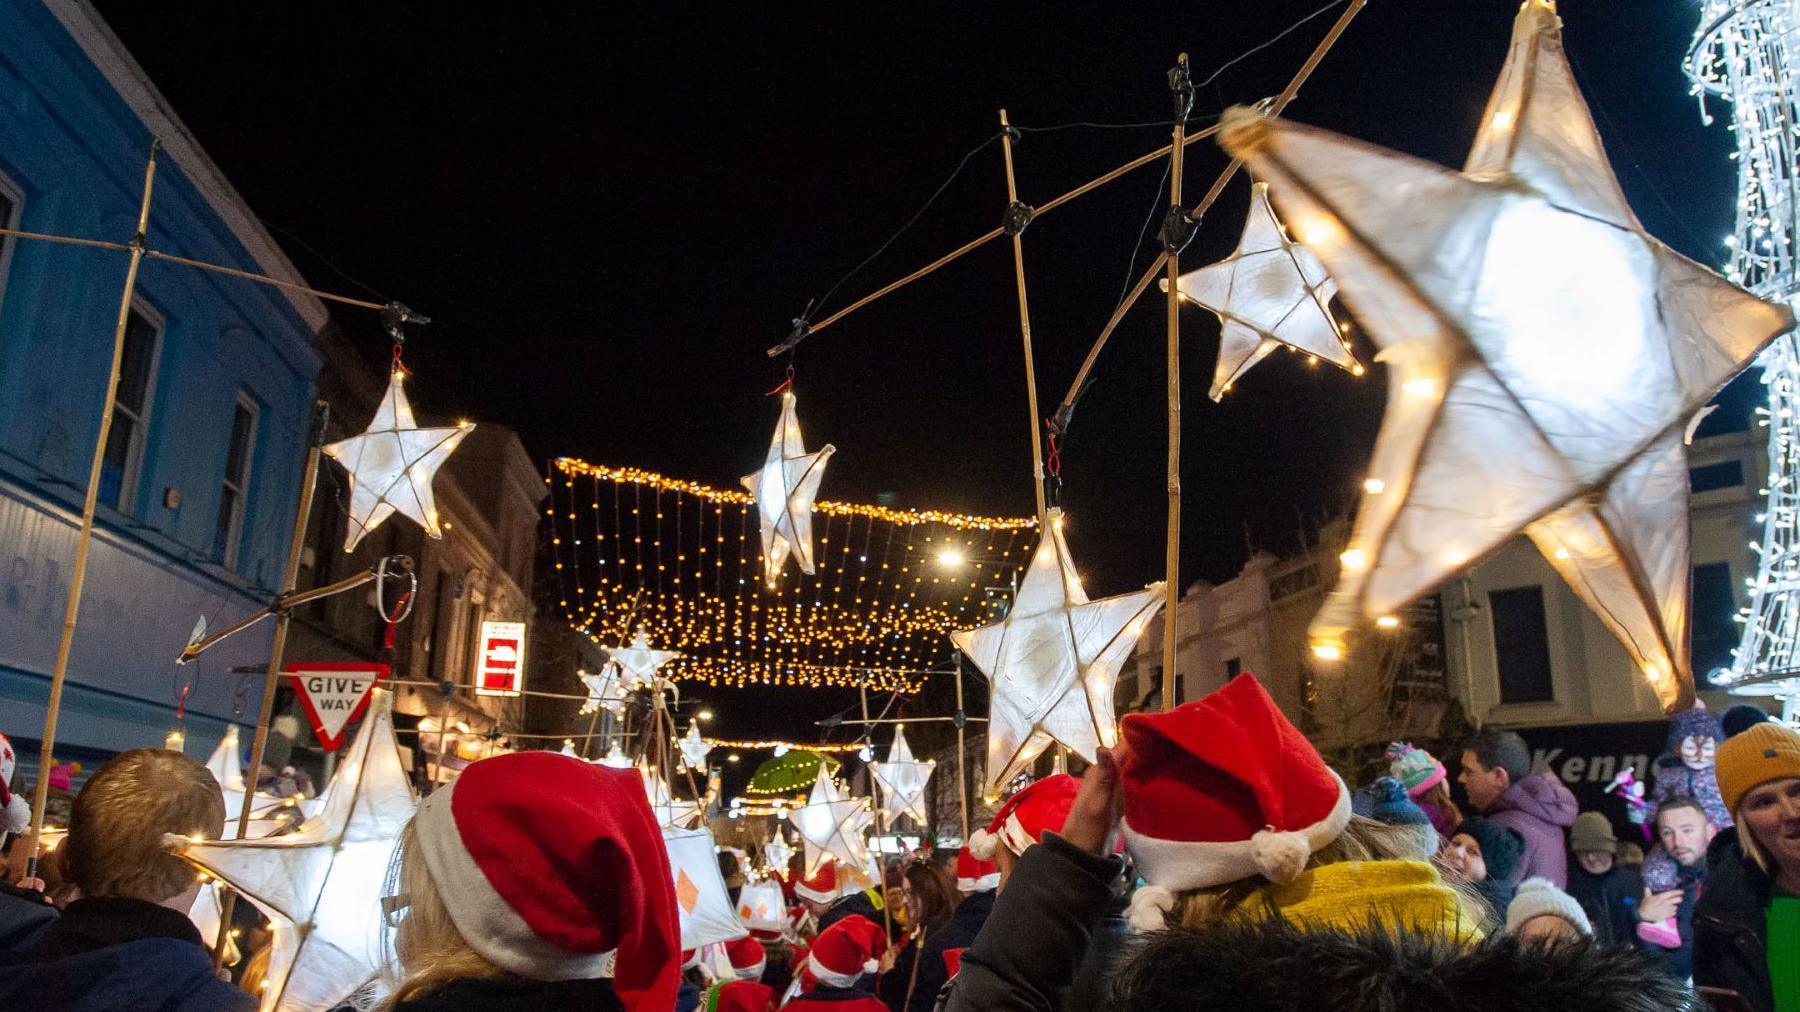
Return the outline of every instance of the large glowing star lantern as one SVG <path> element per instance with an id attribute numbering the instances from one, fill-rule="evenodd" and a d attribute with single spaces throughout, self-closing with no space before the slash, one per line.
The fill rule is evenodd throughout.
<path id="1" fill-rule="evenodd" d="M 650 648 L 648 631 L 640 627 L 634 634 L 629 646 L 608 648 L 602 648 L 618 671 L 616 685 L 630 691 L 642 688 L 653 688 L 660 668 L 684 656 L 680 652 L 654 649 Z"/>
<path id="2" fill-rule="evenodd" d="M 1313 254 L 1286 234 L 1269 203 L 1267 182 L 1254 183 L 1251 204 L 1237 248 L 1228 258 L 1181 276 L 1178 286 L 1181 297 L 1215 313 L 1221 320 L 1220 350 L 1210 391 L 1211 399 L 1218 400 L 1241 376 L 1281 346 L 1330 362 L 1359 375 L 1364 371 L 1349 350 L 1328 305 L 1338 288 Z"/>
<path id="3" fill-rule="evenodd" d="M 389 387 L 367 429 L 361 434 L 326 445 L 322 452 L 338 461 L 348 472 L 350 490 L 345 552 L 352 551 L 360 540 L 397 511 L 418 523 L 432 539 L 442 537 L 432 489 L 433 477 L 455 448 L 475 427 L 467 421 L 452 427 L 418 429 L 403 387 L 404 371 L 392 370 Z"/>
<path id="4" fill-rule="evenodd" d="M 1221 143 L 1271 184 L 1275 205 L 1336 279 L 1389 365 L 1388 406 L 1338 583 L 1312 625 L 1315 654 L 1340 657 L 1352 629 L 1398 609 L 1524 530 L 1631 654 L 1666 710 L 1686 707 L 1694 694 L 1688 658 L 1689 546 L 1684 428 L 1698 410 L 1794 319 L 1788 308 L 1759 300 L 1647 236 L 1624 200 L 1563 54 L 1559 20 L 1546 0 L 1528 0 L 1516 19 L 1512 47 L 1462 173 L 1342 137 L 1238 109 L 1228 113 Z"/>
<path id="5" fill-rule="evenodd" d="M 377 689 L 370 712 L 335 770 L 323 810 L 290 835 L 244 841 L 196 842 L 168 838 L 194 864 L 249 899 L 272 923 L 273 943 L 261 1004 L 264 1011 L 330 1009 L 346 999 L 382 967 L 381 936 L 384 922 L 380 902 L 389 861 L 400 832 L 415 811 L 415 797 L 401 763 L 394 734 L 388 692 Z"/>
<path id="6" fill-rule="evenodd" d="M 680 926 L 680 941 L 682 949 L 697 949 L 703 946 L 742 937 L 748 933 L 736 912 L 719 869 L 716 844 L 711 832 L 703 829 L 679 830 L 665 828 L 663 833 L 674 883 Z"/>
<path id="7" fill-rule="evenodd" d="M 822 762 L 807 803 L 789 813 L 788 818 L 800 832 L 805 842 L 805 866 L 801 876 L 810 879 L 827 861 L 838 860 L 847 868 L 860 868 L 868 864 L 869 852 L 864 834 L 873 817 L 866 799 L 846 796 L 839 789 Z"/>
<path id="8" fill-rule="evenodd" d="M 1163 585 L 1160 581 L 1141 590 L 1089 602 L 1064 539 L 1062 512 L 1054 508 L 1005 619 L 994 625 L 952 633 L 952 640 L 991 681 L 987 749 L 988 793 L 995 793 L 1055 741 L 1093 762 L 1098 747 L 1115 743 L 1114 690 L 1118 674 L 1148 623 L 1163 605 Z"/>
<path id="9" fill-rule="evenodd" d="M 782 393 L 782 410 L 763 468 L 743 478 L 741 482 L 754 498 L 758 509 L 766 582 L 774 586 L 790 554 L 804 574 L 815 574 L 811 519 L 812 509 L 827 463 L 835 448 L 829 444 L 812 453 L 806 453 L 796 412 L 796 398 L 791 389 Z"/>
<path id="10" fill-rule="evenodd" d="M 909 816 L 922 826 L 928 824 L 928 814 L 925 801 L 925 788 L 935 767 L 935 761 L 916 761 L 904 734 L 904 725 L 896 725 L 895 738 L 885 761 L 874 761 L 869 764 L 880 793 L 883 813 L 890 821 L 904 815 Z"/>
<path id="11" fill-rule="evenodd" d="M 688 769 L 703 773 L 707 770 L 707 758 L 713 746 L 702 738 L 698 722 L 693 720 L 689 726 L 685 735 L 677 744 L 682 757 L 682 762 Z"/>

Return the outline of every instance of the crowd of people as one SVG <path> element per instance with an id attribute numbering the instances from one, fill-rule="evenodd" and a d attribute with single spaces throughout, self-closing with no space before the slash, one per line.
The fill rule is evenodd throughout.
<path id="1" fill-rule="evenodd" d="M 359 997 L 361 1006 L 400 1012 L 569 1008 L 727 1012 L 989 1012 L 1108 1009 L 1705 1009 L 1800 1012 L 1800 732 L 1739 707 L 1722 722 L 1701 709 L 1675 718 L 1643 822 L 1651 850 L 1638 857 L 1602 811 L 1584 811 L 1557 777 L 1532 770 L 1530 752 L 1516 733 L 1480 731 L 1454 756 L 1468 810 L 1451 799 L 1447 764 L 1422 749 L 1395 742 L 1378 777 L 1353 789 L 1284 716 L 1254 677 L 1242 675 L 1203 699 L 1160 713 L 1127 715 L 1117 750 L 1102 750 L 1083 776 L 1050 775 L 1016 791 L 958 853 L 915 856 L 873 876 L 832 864 L 782 882 L 792 904 L 783 925 L 695 952 L 681 949 L 677 887 L 639 775 L 541 751 L 479 761 L 424 800 L 396 846 L 382 908 L 390 926 L 383 978 Z M 187 912 L 201 886 L 193 869 L 164 845 L 166 835 L 217 837 L 226 817 L 217 781 L 180 752 L 138 748 L 108 761 L 74 797 L 66 841 L 48 861 L 60 887 L 29 879 L 0 886 L 0 1008 L 241 1010 L 258 1002 L 221 973 Z M 727 853 L 720 867 L 734 903 L 746 877 Z"/>

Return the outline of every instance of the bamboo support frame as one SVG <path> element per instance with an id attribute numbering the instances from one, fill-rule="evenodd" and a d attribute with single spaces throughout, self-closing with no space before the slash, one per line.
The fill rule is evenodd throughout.
<path id="1" fill-rule="evenodd" d="M 1154 278 L 1165 269 L 1164 254 L 1159 256 L 1112 315 L 1094 342 L 1060 406 L 1058 416 L 1067 417 L 1087 380 L 1095 361 L 1116 328 Z M 1350 0 L 1349 5 L 1280 94 L 1270 104 L 1270 116 L 1281 114 L 1354 18 L 1366 4 L 1367 0 Z M 1200 202 L 1189 211 L 1189 217 L 1197 222 L 1204 216 L 1242 166 L 1241 160 L 1234 159 L 1214 181 Z M 1215 125 L 1188 137 L 1184 144 L 1216 132 L 1220 126 Z"/>
<path id="2" fill-rule="evenodd" d="M 1046 502 L 1044 484 L 1044 463 L 1034 363 L 1032 335 L 1022 248 L 1023 224 L 1010 231 L 1023 353 L 1031 438 L 1033 486 L 1037 517 L 1041 526 L 1046 520 Z M 1018 203 L 1012 146 L 1012 131 L 1005 108 L 999 114 L 1009 210 Z"/>
<path id="3" fill-rule="evenodd" d="M 970 834 L 969 803 L 969 782 L 965 735 L 966 718 L 957 722 L 958 780 L 962 837 L 965 847 Z M 962 718 L 964 711 L 964 705 L 962 661 L 959 651 L 956 661 L 955 691 L 957 715 Z"/>
<path id="4" fill-rule="evenodd" d="M 1179 278 L 1179 249 L 1168 245 L 1162 258 L 1166 266 L 1167 296 L 1166 300 L 1167 442 L 1166 481 L 1168 504 L 1165 555 L 1164 618 L 1162 688 L 1164 711 L 1176 706 L 1176 653 L 1177 643 L 1176 614 L 1180 591 L 1179 574 L 1181 489 L 1180 468 L 1181 425 Z M 1170 173 L 1170 213 L 1181 207 L 1185 121 L 1189 96 L 1177 91 L 1178 110 L 1172 129 Z M 1184 87 L 1187 71 L 1187 53 L 1178 56 L 1179 71 Z"/>
<path id="5" fill-rule="evenodd" d="M 129 258 L 114 329 L 108 379 L 91 460 L 63 620 L 47 702 L 31 816 L 26 877 L 35 879 L 60 709 L 84 587 L 100 482 L 119 383 L 126 332 L 144 251 L 153 191 L 159 142 L 153 139 L 145 168 L 136 231 L 129 247 Z"/>
<path id="6" fill-rule="evenodd" d="M 177 659 L 176 664 L 188 663 L 218 643 L 258 623 L 271 615 L 276 615 L 309 602 L 353 590 L 376 579 L 377 574 L 373 568 L 325 586 L 302 592 L 278 596 L 274 603 L 247 616 L 231 626 L 188 645 Z"/>

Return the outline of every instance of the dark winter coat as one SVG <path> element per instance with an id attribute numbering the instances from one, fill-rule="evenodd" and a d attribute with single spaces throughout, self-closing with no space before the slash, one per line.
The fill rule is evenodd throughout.
<path id="1" fill-rule="evenodd" d="M 950 977 L 944 953 L 950 950 L 966 949 L 972 944 L 994 908 L 996 893 L 990 890 L 967 895 L 956 907 L 949 922 L 926 935 L 923 946 L 919 950 L 919 965 L 916 981 L 912 982 L 912 1000 L 905 1012 L 930 1012 L 940 991 Z M 898 959 L 893 970 L 883 978 L 882 990 L 885 998 L 894 992 L 904 997 L 910 974 L 913 949 L 909 947 Z M 896 1010 L 900 1004 L 889 999 L 889 1007 Z"/>
<path id="2" fill-rule="evenodd" d="M 1769 877 L 1744 854 L 1735 829 L 1721 830 L 1707 850 L 1707 885 L 1693 914 L 1693 980 L 1696 985 L 1735 991 L 1757 1012 L 1772 1012 L 1774 1005 L 1767 958 L 1768 945 L 1766 911 L 1773 887 Z"/>
<path id="3" fill-rule="evenodd" d="M 1705 862 L 1694 867 L 1677 866 L 1676 887 L 1684 892 L 1676 916 L 1677 926 L 1681 941 L 1679 948 L 1669 949 L 1640 939 L 1637 945 L 1659 958 L 1667 973 L 1681 980 L 1687 980 L 1692 973 L 1694 930 L 1693 917 L 1698 904 L 1709 884 L 1706 879 L 1707 868 Z"/>
<path id="4" fill-rule="evenodd" d="M 1525 776 L 1510 786 L 1484 814 L 1493 821 L 1518 831 L 1525 841 L 1525 850 L 1508 881 L 1515 885 L 1529 877 L 1540 876 L 1550 879 L 1559 889 L 1567 886 L 1568 870 L 1565 830 L 1574 823 L 1579 807 L 1574 795 L 1558 778 L 1546 771 Z"/>
<path id="5" fill-rule="evenodd" d="M 818 917 L 817 930 L 820 934 L 827 928 L 838 921 L 853 915 L 860 915 L 879 925 L 885 924 L 882 908 L 878 903 L 879 895 L 875 890 L 869 889 L 838 898 Z"/>
<path id="6" fill-rule="evenodd" d="M 0 883 L 0 956 L 27 949 L 36 943 L 39 938 L 58 918 L 58 910 L 37 890 L 22 889 Z"/>
<path id="7" fill-rule="evenodd" d="M 1567 892 L 1581 905 L 1593 928 L 1596 942 L 1603 945 L 1618 944 L 1631 944 L 1636 940 L 1637 909 L 1644 892 L 1644 880 L 1637 870 L 1616 865 L 1603 875 L 1594 875 L 1582 870 L 1578 864 L 1571 867 Z"/>
<path id="8" fill-rule="evenodd" d="M 1028 848 L 1018 860 L 983 929 L 962 957 L 960 970 L 943 1005 L 948 1012 L 1036 1012 L 1064 1009 L 1067 995 L 1078 968 L 1089 951 L 1098 926 L 1114 899 L 1114 886 L 1124 869 L 1122 858 L 1094 856 L 1066 842 L 1056 833 L 1046 832 L 1040 845 Z"/>
<path id="9" fill-rule="evenodd" d="M 1106 1008 L 1118 1012 L 1161 1012 L 1168 1009 L 1223 1009 L 1242 1012 L 1306 1009 L 1310 1012 L 1449 1010 L 1456 1012 L 1700 1012 L 1706 1007 L 1690 988 L 1655 971 L 1647 955 L 1629 947 L 1602 947 L 1586 941 L 1544 949 L 1522 947 L 1516 939 L 1504 935 L 1476 945 L 1458 945 L 1440 935 L 1372 928 L 1352 934 L 1333 929 L 1302 929 L 1279 919 L 1250 922 L 1231 921 L 1201 930 L 1175 929 L 1144 934 L 1118 968 Z"/>
<path id="10" fill-rule="evenodd" d="M 452 981 L 426 995 L 395 1005 L 395 1012 L 547 1012 L 558 1009 L 578 1009 L 596 1012 L 624 1012 L 609 979 L 586 979 L 555 981 L 542 981 L 510 976 L 496 979 L 464 979 Z"/>
<path id="11" fill-rule="evenodd" d="M 247 1012 L 257 1006 L 252 997 L 214 975 L 209 954 L 192 922 L 180 912 L 141 900 L 111 897 L 80 898 L 69 905 L 33 946 L 0 959 L 0 1009 L 55 1009 L 70 1012 L 106 1012 L 129 1009 L 135 1012 Z"/>
<path id="12" fill-rule="evenodd" d="M 782 1009 L 797 1009 L 806 1012 L 887 1012 L 886 1006 L 868 991 L 861 988 L 840 988 L 820 983 L 811 991 L 793 998 L 783 1005 Z"/>

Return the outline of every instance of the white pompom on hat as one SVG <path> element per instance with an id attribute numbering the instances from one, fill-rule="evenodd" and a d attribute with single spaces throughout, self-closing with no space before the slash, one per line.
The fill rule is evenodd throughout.
<path id="1" fill-rule="evenodd" d="M 16 769 L 16 755 L 9 741 L 4 735 L 0 735 L 0 830 L 9 833 L 22 833 L 29 827 L 31 819 L 31 809 L 25 800 L 12 792 L 10 785 Z"/>
<path id="2" fill-rule="evenodd" d="M 1253 675 L 1243 674 L 1202 699 L 1162 713 L 1126 715 L 1122 728 L 1128 749 L 1121 771 L 1125 800 L 1123 827 L 1126 845 L 1147 883 L 1172 892 L 1205 888 L 1259 876 L 1273 883 L 1288 883 L 1301 874 L 1313 854 L 1336 839 L 1351 821 L 1351 794 L 1343 782 L 1283 714 Z"/>

